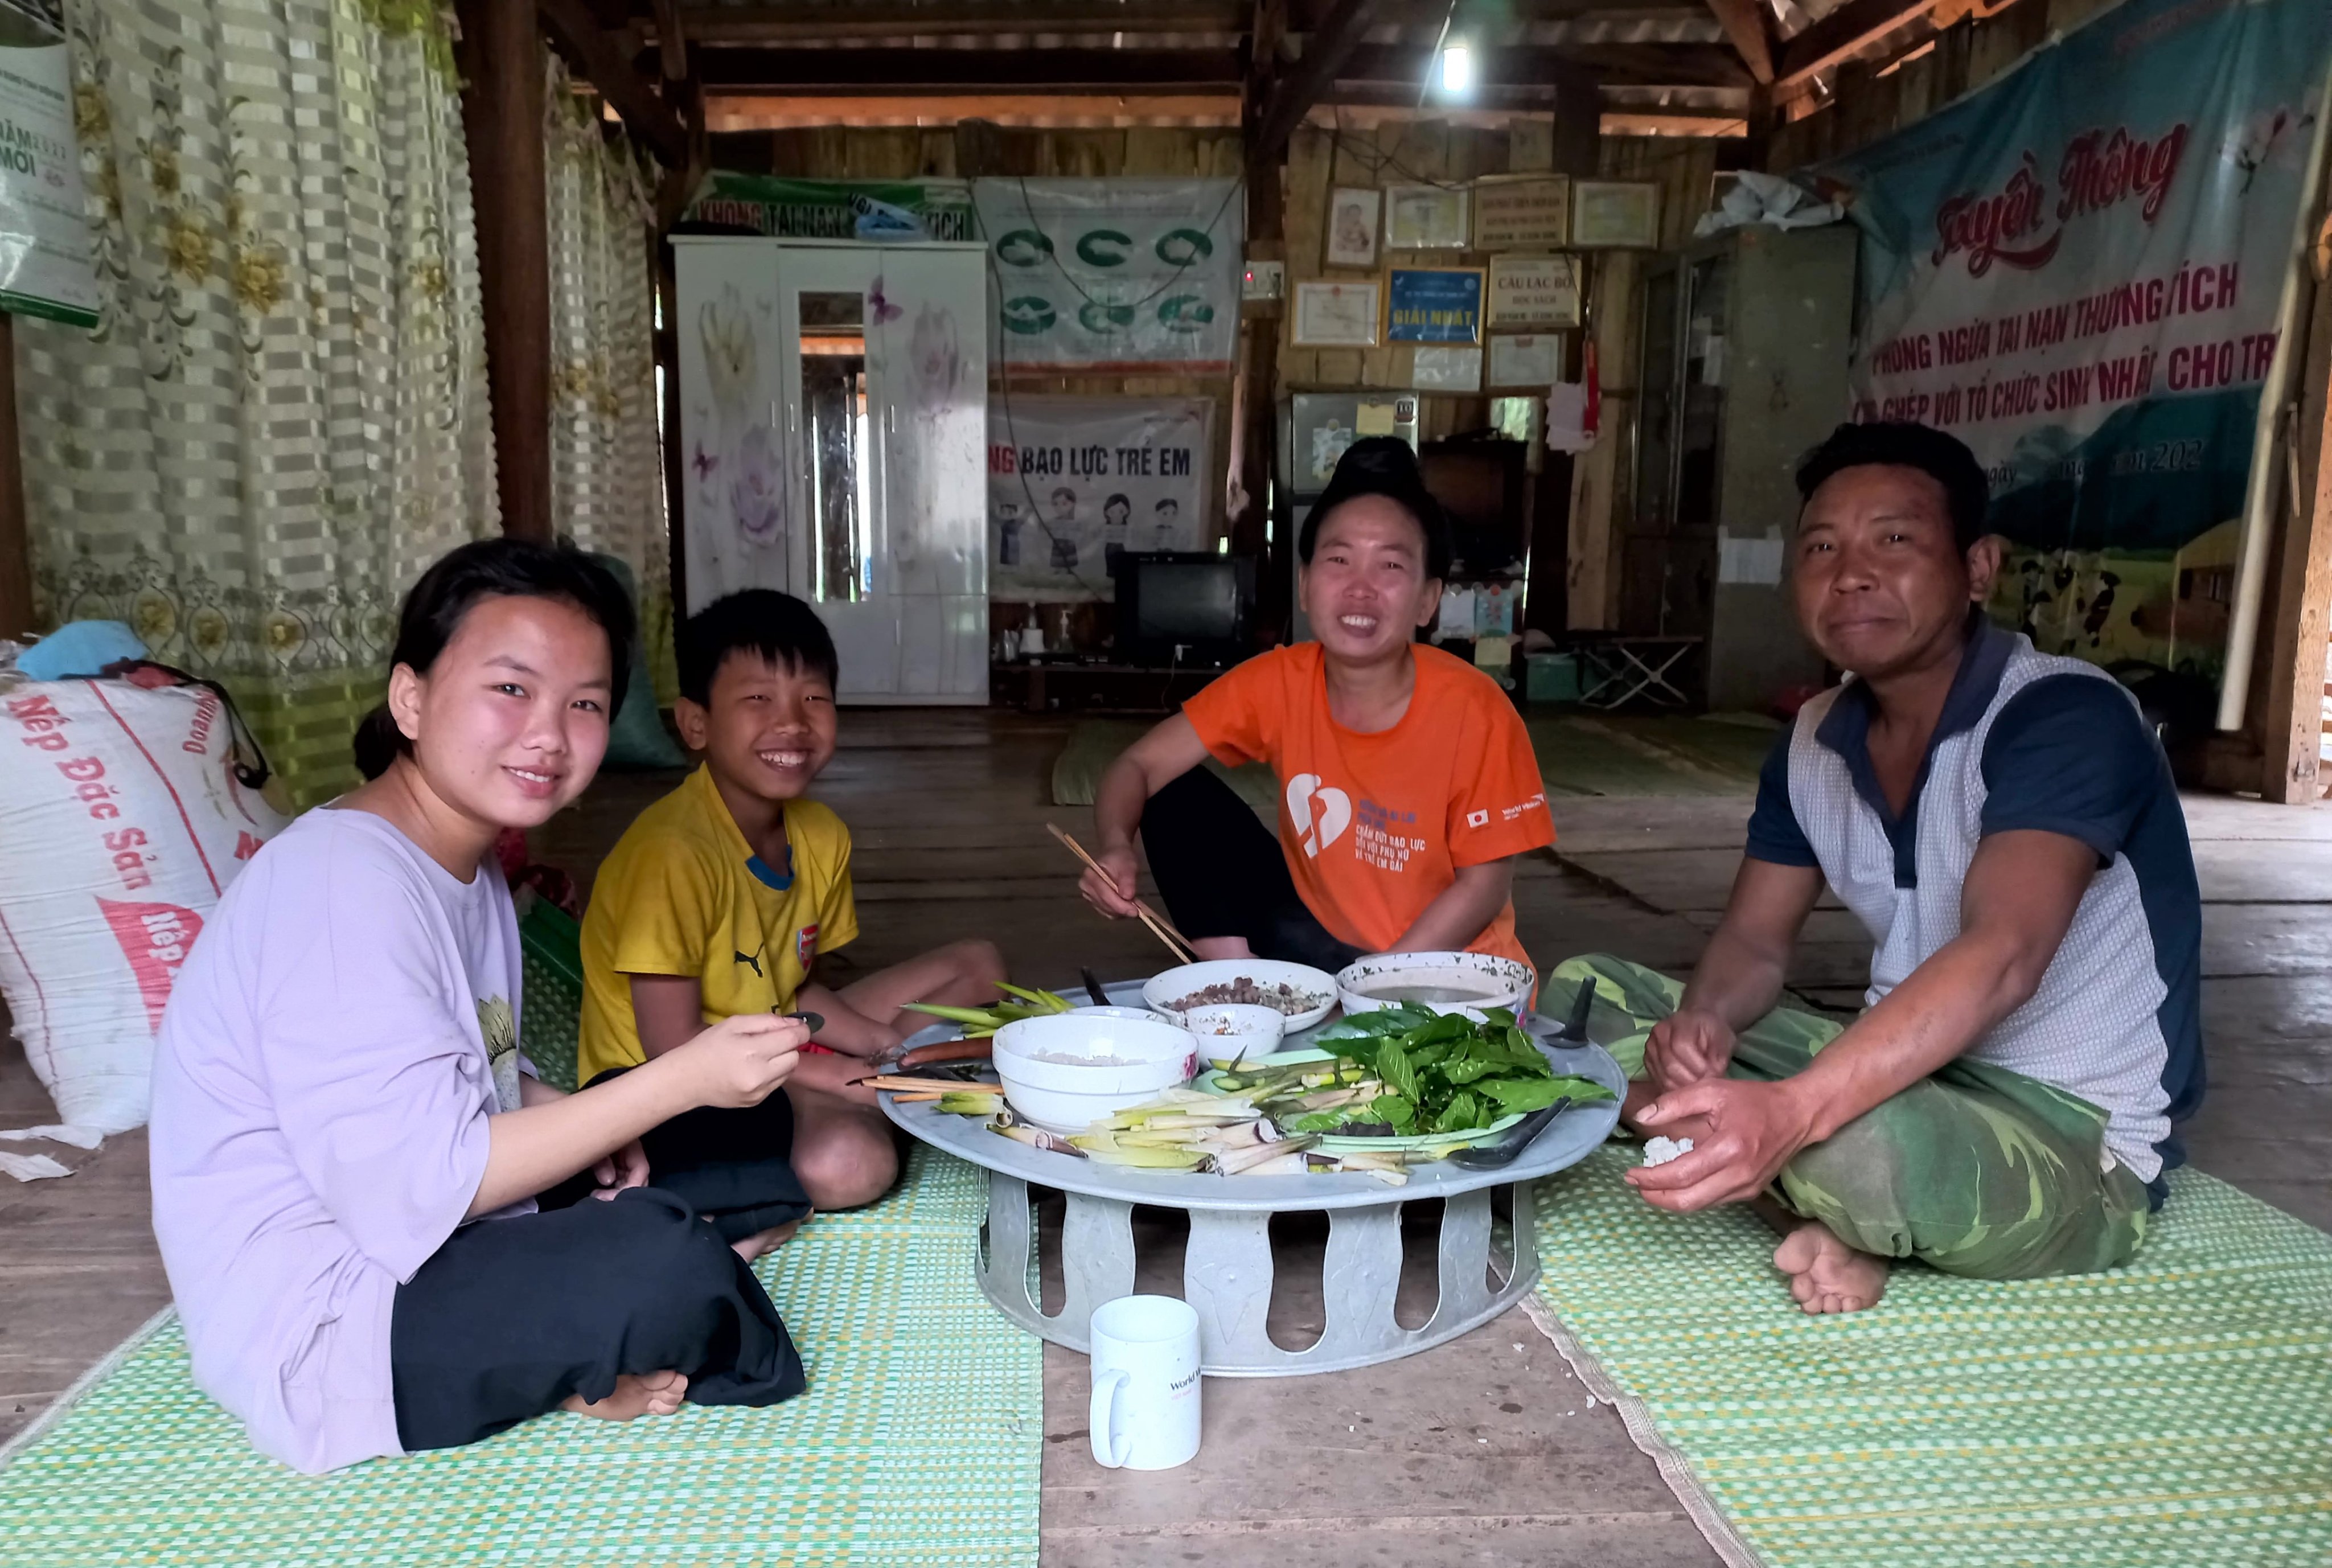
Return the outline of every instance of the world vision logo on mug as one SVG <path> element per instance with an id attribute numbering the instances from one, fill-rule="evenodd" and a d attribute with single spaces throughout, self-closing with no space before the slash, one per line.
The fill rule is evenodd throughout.
<path id="1" fill-rule="evenodd" d="M 1352 809 L 1350 798 L 1343 789 L 1322 786 L 1318 774 L 1302 773 L 1289 780 L 1285 792 L 1286 808 L 1307 858 L 1314 858 L 1340 837 L 1352 822 Z"/>

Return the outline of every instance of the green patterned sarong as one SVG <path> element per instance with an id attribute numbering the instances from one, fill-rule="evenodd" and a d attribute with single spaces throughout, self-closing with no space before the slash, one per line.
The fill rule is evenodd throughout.
<path id="1" fill-rule="evenodd" d="M 2144 1238 L 2150 1209 L 2146 1186 L 2124 1166 L 2101 1169 L 2106 1113 L 2083 1099 L 2023 1075 L 1964 1056 L 1876 1107 L 1783 1166 L 1773 1193 L 1791 1211 L 1825 1225 L 1851 1247 L 1879 1257 L 1918 1258 L 1950 1273 L 1993 1280 L 2095 1271 L 2128 1261 Z M 1574 958 L 1553 969 L 1542 991 L 1541 1008 L 1558 1013 L 1585 978 L 1598 981 L 1589 1034 L 1610 1050 L 1631 1079 L 1642 1079 L 1645 1037 L 1681 1000 L 1683 984 L 1652 970 L 1605 954 Z M 1777 1008 L 1741 1033 L 1727 1076 L 1773 1082 L 1801 1071 L 1845 1026 L 1792 1008 Z"/>

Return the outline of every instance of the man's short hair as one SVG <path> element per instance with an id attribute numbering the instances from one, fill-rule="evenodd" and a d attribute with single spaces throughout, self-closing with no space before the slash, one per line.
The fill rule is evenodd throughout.
<path id="1" fill-rule="evenodd" d="M 823 676 L 830 687 L 838 684 L 838 657 L 829 633 L 810 606 L 794 596 L 771 589 L 747 589 L 723 596 L 683 622 L 674 641 L 680 694 L 701 706 L 709 705 L 711 685 L 720 667 L 732 653 L 750 652 L 771 665 Z"/>
<path id="2" fill-rule="evenodd" d="M 1964 443 L 1941 430 L 1912 422 L 1841 423 L 1829 437 L 1802 458 L 1795 475 L 1802 506 L 1824 482 L 1845 469 L 1868 465 L 1902 466 L 1923 472 L 1943 486 L 1957 546 L 1964 551 L 1988 532 L 1989 484 L 1983 467 Z"/>
<path id="3" fill-rule="evenodd" d="M 1172 510 L 1179 512 L 1179 501 L 1171 496 L 1159 500 L 1152 510 L 1159 512 Z"/>

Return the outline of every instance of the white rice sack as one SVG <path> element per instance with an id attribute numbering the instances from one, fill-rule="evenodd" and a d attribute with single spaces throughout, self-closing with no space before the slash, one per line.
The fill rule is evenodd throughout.
<path id="1" fill-rule="evenodd" d="M 113 1133 L 141 1125 L 148 1117 L 154 1040 L 176 977 L 225 885 L 286 820 L 236 776 L 232 722 L 218 694 L 199 686 L 145 687 L 112 678 L 11 684 L 0 676 L 0 981 L 17 1037 L 68 1130 Z"/>

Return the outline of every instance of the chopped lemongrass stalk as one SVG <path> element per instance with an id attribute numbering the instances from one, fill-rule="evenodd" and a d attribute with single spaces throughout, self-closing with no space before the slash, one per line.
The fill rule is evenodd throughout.
<path id="1" fill-rule="evenodd" d="M 1248 1166 L 1238 1172 L 1240 1176 L 1259 1175 L 1301 1175 L 1308 1173 L 1307 1156 L 1302 1152 L 1293 1152 L 1276 1156 L 1261 1163 Z"/>
<path id="2" fill-rule="evenodd" d="M 1142 1169 L 1196 1171 L 1210 1163 L 1210 1156 L 1199 1150 L 1113 1146 L 1105 1148 L 1085 1148 L 1087 1157 L 1100 1163 Z"/>
<path id="3" fill-rule="evenodd" d="M 1056 1134 L 1017 1122 L 1007 1122 L 1000 1118 L 989 1123 L 989 1130 L 1001 1135 L 1038 1149 L 1081 1158 L 1085 1158 L 1085 1152 L 1075 1146 L 1074 1143 Z"/>
<path id="4" fill-rule="evenodd" d="M 1315 1140 L 1306 1137 L 1289 1140 L 1284 1143 L 1263 1145 L 1216 1156 L 1218 1168 L 1225 1175 L 1235 1175 L 1252 1171 L 1280 1160 L 1300 1157 Z"/>

